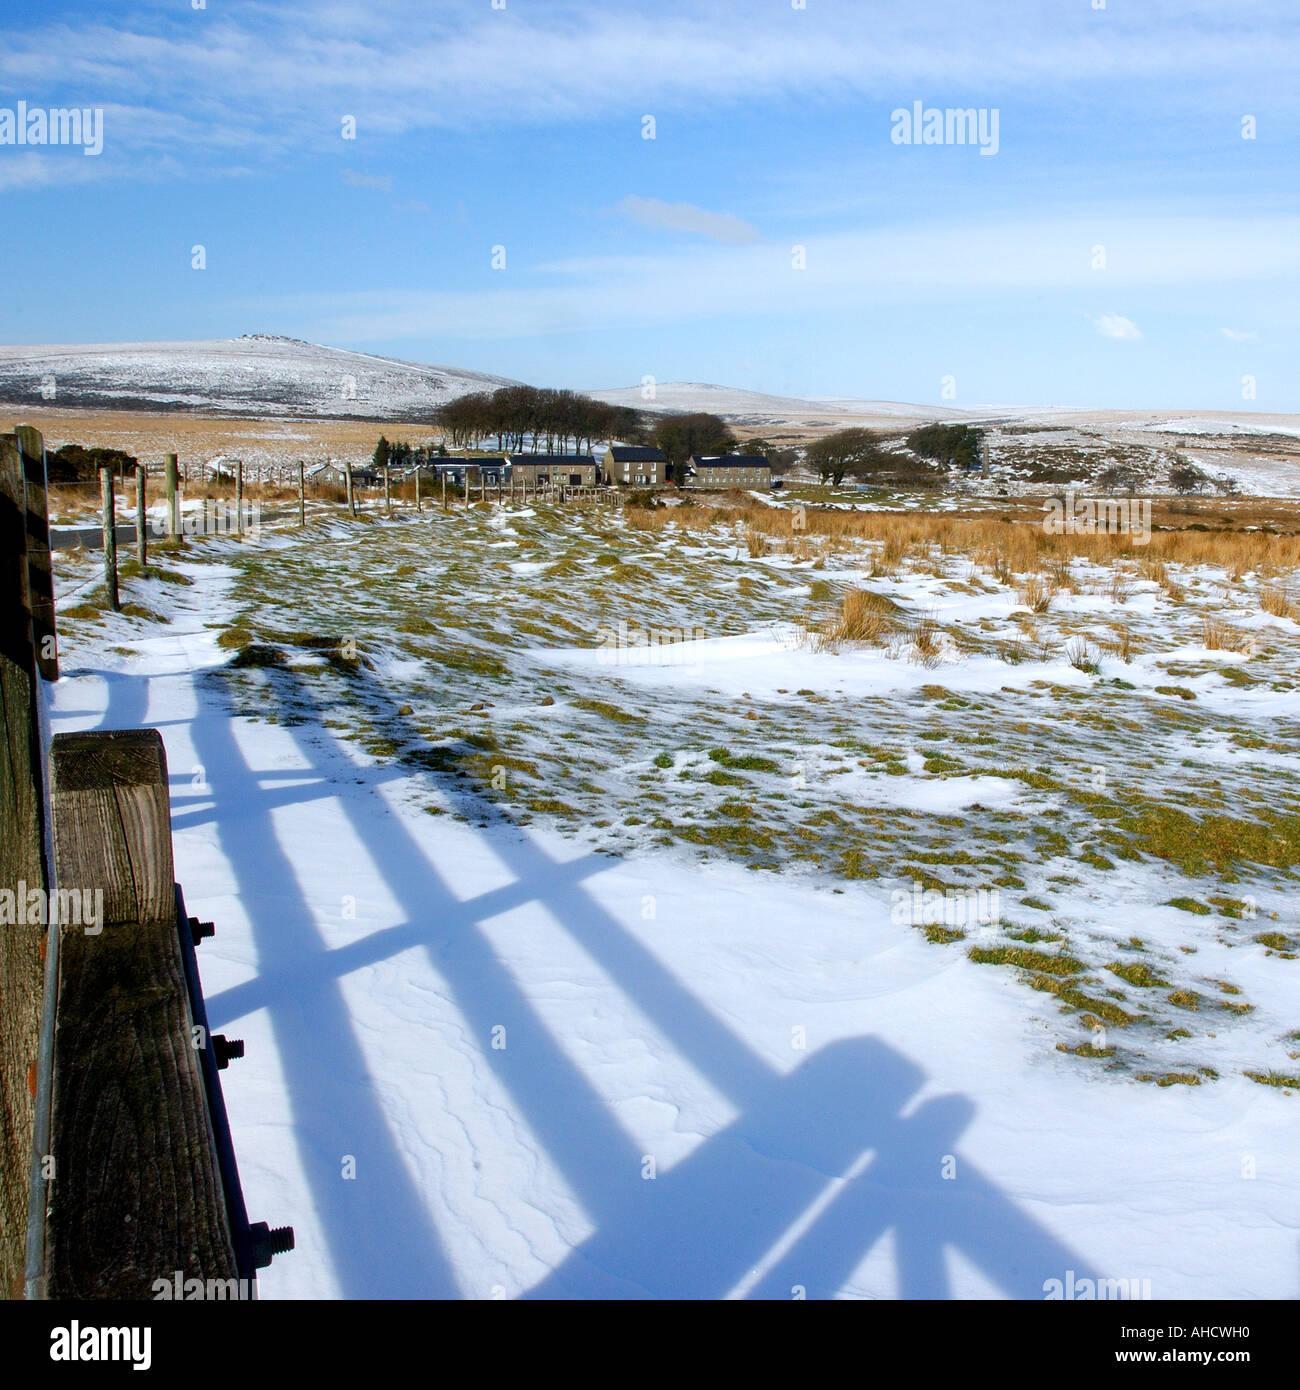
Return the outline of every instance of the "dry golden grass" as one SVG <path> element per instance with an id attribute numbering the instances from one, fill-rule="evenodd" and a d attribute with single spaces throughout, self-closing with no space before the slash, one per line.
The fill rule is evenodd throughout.
<path id="1" fill-rule="evenodd" d="M 1217 617 L 1207 614 L 1202 620 L 1202 644 L 1206 649 L 1239 652 L 1247 652 L 1252 648 L 1253 642 L 1249 635 L 1242 633 Z"/>
<path id="2" fill-rule="evenodd" d="M 1122 605 L 1136 592 L 1136 588 L 1130 576 L 1117 570 L 1112 576 L 1109 591 L 1109 596 L 1113 602 Z"/>
<path id="3" fill-rule="evenodd" d="M 1020 588 L 1018 601 L 1036 615 L 1048 612 L 1052 599 L 1052 589 L 1038 575 L 1031 575 Z"/>
<path id="4" fill-rule="evenodd" d="M 10 421 L 26 420 L 42 431 L 48 449 L 54 450 L 66 443 L 122 449 L 154 468 L 160 467 L 164 453 L 177 452 L 183 468 L 221 455 L 244 458 L 248 466 L 295 467 L 299 458 L 311 463 L 333 458 L 351 458 L 355 464 L 368 462 L 381 432 L 392 442 L 428 443 L 439 435 L 430 425 L 366 420 L 261 419 L 194 415 L 177 412 L 158 413 L 75 409 L 46 406 L 4 406 L 6 430 Z"/>
<path id="5" fill-rule="evenodd" d="M 941 659 L 941 635 L 939 626 L 932 615 L 924 615 L 910 622 L 903 633 L 904 653 L 909 660 L 929 668 L 938 665 Z"/>
<path id="6" fill-rule="evenodd" d="M 1148 545 L 1136 545 L 1133 535 L 1048 535 L 1027 510 L 1022 521 L 986 514 L 964 517 L 902 512 L 853 512 L 805 507 L 801 529 L 795 529 L 793 510 L 754 504 L 731 509 L 690 502 L 641 514 L 632 524 L 650 531 L 673 525 L 697 532 L 742 519 L 750 529 L 784 542 L 786 553 L 812 559 L 818 539 L 878 543 L 877 564 L 884 573 L 910 558 L 927 558 L 934 547 L 948 554 L 961 553 L 1005 583 L 1021 575 L 1057 572 L 1075 558 L 1106 566 L 1131 561 L 1141 574 L 1177 592 L 1168 572 L 1168 565 L 1216 565 L 1230 572 L 1252 573 L 1267 567 L 1283 574 L 1300 568 L 1300 535 L 1237 529 L 1249 523 L 1249 508 L 1234 516 L 1231 528 L 1154 530 Z M 1300 516 L 1293 512 L 1293 523 L 1300 524 Z M 1198 524 L 1209 524 L 1202 513 Z"/>
<path id="7" fill-rule="evenodd" d="M 822 623 L 805 625 L 802 642 L 816 651 L 836 651 L 845 643 L 881 645 L 897 627 L 897 615 L 903 610 L 887 596 L 870 590 L 853 589 L 844 595 L 840 612 Z"/>
<path id="8" fill-rule="evenodd" d="M 1271 615 L 1294 620 L 1300 620 L 1300 605 L 1293 601 L 1282 587 L 1270 585 L 1261 589 L 1259 599 L 1260 608 Z"/>
<path id="9" fill-rule="evenodd" d="M 1113 638 L 1104 644 L 1107 650 L 1111 651 L 1126 664 L 1130 664 L 1136 649 L 1134 638 L 1131 628 L 1126 623 L 1114 623 L 1112 627 Z"/>
<path id="10" fill-rule="evenodd" d="M 762 558 L 768 554 L 770 547 L 770 541 L 765 535 L 751 528 L 745 528 L 745 539 L 747 551 L 751 558 Z"/>
<path id="11" fill-rule="evenodd" d="M 897 605 L 885 595 L 865 590 L 853 590 L 845 595 L 839 620 L 832 630 L 837 640 L 873 643 L 880 640 L 898 609 Z"/>

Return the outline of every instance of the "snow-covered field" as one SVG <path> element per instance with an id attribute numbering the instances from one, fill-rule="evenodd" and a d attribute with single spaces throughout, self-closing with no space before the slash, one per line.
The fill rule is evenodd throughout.
<path id="1" fill-rule="evenodd" d="M 1297 620 L 1260 607 L 1297 577 L 1205 563 L 1115 567 L 1084 556 L 1058 568 L 1045 605 L 1024 576 L 958 550 L 859 542 L 765 545 L 728 526 L 634 525 L 619 513 L 482 508 L 349 523 L 317 510 L 306 532 L 265 530 L 256 543 L 206 542 L 125 583 L 126 616 L 65 602 L 53 728 L 158 726 L 169 750 L 178 873 L 190 911 L 218 924 L 199 954 L 212 1026 L 248 1042 L 224 1082 L 251 1218 L 295 1225 L 298 1247 L 261 1276 L 263 1297 L 1044 1297 L 1053 1279 L 1147 1281 L 1152 1298 L 1296 1297 L 1300 1198 L 1293 1175 L 1300 1064 Z M 852 588 L 888 601 L 889 631 L 872 643 L 828 640 L 828 623 Z M 64 593 L 89 583 L 95 560 L 59 555 Z"/>

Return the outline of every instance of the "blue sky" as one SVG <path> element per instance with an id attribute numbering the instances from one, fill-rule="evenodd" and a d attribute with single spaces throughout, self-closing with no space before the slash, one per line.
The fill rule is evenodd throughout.
<path id="1" fill-rule="evenodd" d="M 709 381 L 785 394 L 848 395 L 929 403 L 953 402 L 1299 411 L 1300 209 L 1300 13 L 1286 0 L 909 0 L 908 4 L 839 0 L 576 4 L 565 0 L 365 1 L 146 0 L 128 4 L 9 0 L 0 19 L 0 108 L 102 107 L 104 152 L 0 144 L 1 342 L 15 343 L 198 339 L 263 331 L 581 389 L 670 380 Z M 895 144 L 893 111 L 922 106 L 998 111 L 997 154 L 969 144 Z M 191 268 L 193 246 L 205 247 L 206 269 Z"/>

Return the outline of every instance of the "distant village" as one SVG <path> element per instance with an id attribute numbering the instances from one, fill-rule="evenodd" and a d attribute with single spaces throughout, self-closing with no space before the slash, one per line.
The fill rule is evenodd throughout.
<path id="1" fill-rule="evenodd" d="M 714 490 L 740 489 L 770 491 L 773 485 L 772 463 L 764 454 L 693 454 L 676 467 L 659 447 L 613 445 L 599 459 L 592 453 L 518 453 L 498 455 L 437 456 L 421 462 L 392 464 L 379 462 L 372 468 L 351 468 L 351 482 L 355 487 L 379 487 L 386 467 L 394 484 L 418 478 L 439 487 L 443 481 L 458 489 L 482 484 L 494 488 L 516 488 L 533 493 L 573 487 L 627 487 L 643 489 L 670 486 Z M 344 485 L 347 480 L 347 465 L 331 461 L 308 472 L 309 481 L 325 485 Z"/>

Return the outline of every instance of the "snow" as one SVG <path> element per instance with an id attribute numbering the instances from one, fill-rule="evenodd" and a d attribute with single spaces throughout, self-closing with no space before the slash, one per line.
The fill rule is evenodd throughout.
<path id="1" fill-rule="evenodd" d="M 513 384 L 510 379 L 464 370 L 403 361 L 271 335 L 249 335 L 238 339 L 185 342 L 0 347 L 0 399 L 37 404 L 50 400 L 58 405 L 133 410 L 177 408 L 228 415 L 428 421 L 432 409 L 462 394 Z M 55 396 L 43 396 L 42 383 L 52 377 Z"/>
<path id="2" fill-rule="evenodd" d="M 1294 1255 L 1300 1196 L 1294 1180 L 1295 1099 L 1227 1070 L 1214 1086 L 1137 1087 L 1060 1058 L 1010 972 L 982 967 L 896 923 L 877 886 L 768 875 L 646 847 L 624 858 L 595 852 L 546 826 L 427 815 L 428 781 L 365 756 L 317 719 L 275 725 L 236 714 L 214 672 L 227 657 L 209 624 L 232 620 L 234 564 L 177 564 L 194 586 L 150 599 L 172 623 L 76 639 L 51 698 L 53 729 L 158 726 L 169 753 L 177 873 L 191 913 L 218 923 L 199 955 L 211 1025 L 248 1043 L 223 1083 L 251 1219 L 295 1226 L 298 1247 L 259 1276 L 262 1297 L 729 1298 L 1041 1297 L 1050 1278 L 1150 1279 L 1154 1298 L 1295 1298 L 1300 1291 Z M 874 694 L 935 675 L 877 653 L 811 654 L 778 628 L 694 643 L 682 666 L 621 665 L 620 679 L 698 683 L 713 690 L 839 688 Z M 972 802 L 1031 810 L 1050 800 L 997 776 L 921 780 L 914 755 L 894 788 L 897 804 L 939 812 Z M 1013 666 L 975 658 L 941 675 L 950 690 L 1084 679 L 1062 660 Z M 1274 971 L 1235 960 L 1251 997 L 1268 998 Z M 592 666 L 599 653 L 545 649 L 547 665 Z M 1143 923 L 1153 940 L 1187 916 L 1167 907 Z M 1147 900 L 1119 873 L 1113 905 Z M 1125 672 L 1154 683 L 1162 673 L 1141 659 Z M 1189 648 L 1162 656 L 1207 661 L 1217 654 Z"/>

